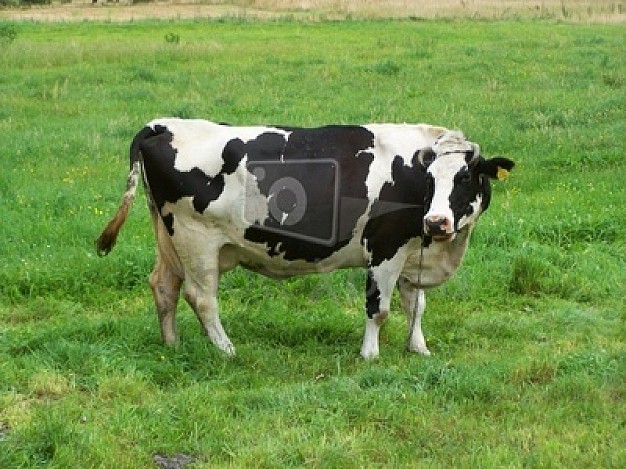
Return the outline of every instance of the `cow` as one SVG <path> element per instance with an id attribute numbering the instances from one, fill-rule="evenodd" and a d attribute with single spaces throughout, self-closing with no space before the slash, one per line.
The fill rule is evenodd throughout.
<path id="1" fill-rule="evenodd" d="M 470 236 L 479 216 L 489 207 L 491 196 L 490 179 L 503 179 L 515 164 L 505 157 L 483 158 L 478 144 L 468 141 L 461 131 L 425 124 L 334 125 L 315 128 L 272 126 L 234 126 L 197 119 L 160 118 L 149 123 L 137 133 L 130 146 L 130 168 L 126 190 L 118 210 L 95 243 L 100 256 L 110 253 L 133 202 L 139 180 L 142 176 L 156 238 L 156 262 L 149 279 L 156 306 L 162 339 L 167 345 L 178 342 L 175 317 L 181 286 L 187 300 L 213 344 L 230 356 L 236 352 L 219 319 L 218 284 L 221 275 L 239 265 L 272 278 L 283 278 L 301 274 L 328 272 L 342 268 L 366 268 L 365 302 L 366 324 L 360 355 L 368 359 L 379 355 L 379 330 L 389 313 L 393 290 L 397 285 L 409 328 L 408 351 L 430 355 L 420 325 L 425 306 L 424 290 L 441 284 L 457 270 L 467 249 Z"/>

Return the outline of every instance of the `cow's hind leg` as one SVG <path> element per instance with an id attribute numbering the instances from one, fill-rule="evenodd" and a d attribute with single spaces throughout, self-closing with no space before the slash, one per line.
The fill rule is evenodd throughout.
<path id="1" fill-rule="evenodd" d="M 176 324 L 176 310 L 183 278 L 183 269 L 170 237 L 150 198 L 148 203 L 151 214 L 157 245 L 157 253 L 155 265 L 149 277 L 149 281 L 153 294 L 159 320 L 162 339 L 168 345 L 174 345 L 178 340 Z"/>
<path id="2" fill-rule="evenodd" d="M 398 285 L 401 295 L 401 302 L 407 318 L 409 339 L 407 343 L 407 350 L 430 356 L 430 352 L 428 349 L 422 332 L 421 321 L 426 305 L 424 290 L 416 287 L 404 278 L 399 278 Z"/>
<path id="3" fill-rule="evenodd" d="M 235 354 L 235 349 L 222 326 L 219 314 L 219 308 L 217 296 L 219 279 L 219 271 L 215 269 L 193 279 L 186 279 L 184 296 L 186 300 L 193 309 L 205 332 L 215 346 L 230 356 Z"/>
<path id="4" fill-rule="evenodd" d="M 176 311 L 182 279 L 174 273 L 160 256 L 157 256 L 156 264 L 149 278 L 149 282 L 152 290 L 158 315 L 162 339 L 168 345 L 172 345 L 176 343 L 178 339 L 176 327 Z"/>

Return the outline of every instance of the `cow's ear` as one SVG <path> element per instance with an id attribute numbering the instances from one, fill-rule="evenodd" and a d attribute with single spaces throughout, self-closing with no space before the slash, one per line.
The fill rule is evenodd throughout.
<path id="1" fill-rule="evenodd" d="M 432 148 L 428 147 L 417 151 L 416 155 L 418 161 L 422 167 L 426 168 L 434 161 L 436 157 L 436 153 L 434 152 Z"/>
<path id="2" fill-rule="evenodd" d="M 489 159 L 481 159 L 478 163 L 478 168 L 481 174 L 485 175 L 493 179 L 503 180 L 507 178 L 510 171 L 511 171 L 515 164 L 512 160 L 502 157 L 496 157 Z"/>

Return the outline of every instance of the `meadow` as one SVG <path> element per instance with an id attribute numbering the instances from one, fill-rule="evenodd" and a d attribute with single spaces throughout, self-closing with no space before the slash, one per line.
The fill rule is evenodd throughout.
<path id="1" fill-rule="evenodd" d="M 626 166 L 626 85 L 625 30 L 623 25 L 571 24 L 556 20 L 430 20 L 266 21 L 230 18 L 211 20 L 53 23 L 0 21 L 0 467 L 154 467 L 171 458 L 192 467 L 624 467 L 626 460 Z M 392 316 L 381 333 L 381 358 L 366 362 L 358 356 L 364 322 L 364 272 L 348 271 L 275 282 L 238 268 L 224 277 L 220 295 L 223 323 L 239 352 L 227 359 L 203 337 L 192 311 L 181 302 L 178 319 L 181 342 L 175 349 L 162 346 L 147 280 L 154 258 L 154 243 L 143 196 L 139 196 L 114 252 L 103 260 L 95 255 L 94 240 L 116 207 L 125 184 L 130 139 L 146 122 L 158 116 L 200 117 L 242 125 L 264 123 L 309 126 L 331 123 L 426 122 L 463 130 L 488 155 L 504 154 L 518 162 L 508 181 L 495 184 L 492 205 L 479 222 L 463 265 L 453 280 L 429 292 L 423 326 L 432 357 L 405 354 L 406 323 L 396 297 Z"/>

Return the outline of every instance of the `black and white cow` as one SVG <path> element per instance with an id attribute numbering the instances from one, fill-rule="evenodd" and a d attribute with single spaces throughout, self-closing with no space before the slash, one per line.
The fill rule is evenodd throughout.
<path id="1" fill-rule="evenodd" d="M 366 304 L 366 327 L 360 355 L 373 358 L 379 354 L 379 329 L 389 312 L 393 288 L 398 285 L 409 324 L 409 350 L 429 355 L 420 325 L 425 302 L 423 289 L 441 284 L 459 268 L 476 220 L 487 209 L 491 197 L 490 178 L 502 178 L 515 164 L 507 158 L 484 159 L 480 154 L 478 145 L 467 140 L 462 133 L 431 125 L 377 124 L 358 126 L 330 126 L 310 129 L 278 127 L 237 127 L 200 120 L 161 119 L 151 122 L 136 135 L 130 148 L 130 170 L 127 189 L 117 213 L 96 242 L 99 254 L 110 252 L 134 199 L 139 177 L 143 176 L 157 241 L 156 265 L 150 277 L 163 339 L 168 345 L 177 342 L 175 315 L 180 289 L 184 282 L 184 295 L 212 342 L 229 355 L 236 352 L 220 321 L 217 294 L 220 274 L 240 265 L 273 278 L 356 267 L 367 267 Z"/>

